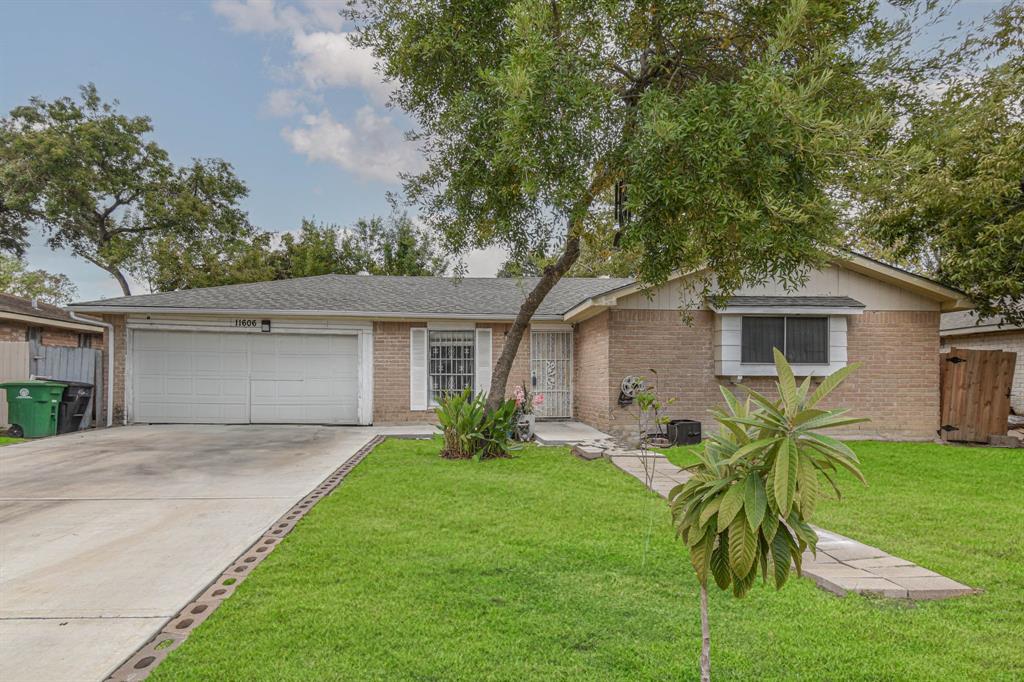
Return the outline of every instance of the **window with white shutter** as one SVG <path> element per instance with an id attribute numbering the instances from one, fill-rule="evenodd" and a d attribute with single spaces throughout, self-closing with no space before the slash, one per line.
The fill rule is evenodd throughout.
<path id="1" fill-rule="evenodd" d="M 475 393 L 488 394 L 490 390 L 492 367 L 492 330 L 488 328 L 479 328 L 475 330 L 476 336 L 476 374 Z"/>
<path id="2" fill-rule="evenodd" d="M 410 411 L 427 410 L 428 406 L 427 400 L 428 396 L 427 387 L 427 329 L 422 327 L 410 329 Z"/>

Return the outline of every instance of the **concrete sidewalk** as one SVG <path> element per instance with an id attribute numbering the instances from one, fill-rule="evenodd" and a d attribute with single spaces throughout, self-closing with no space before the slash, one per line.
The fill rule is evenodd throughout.
<path id="1" fill-rule="evenodd" d="M 934 600 L 976 594 L 977 590 L 879 549 L 827 530 L 814 527 L 819 537 L 816 555 L 805 551 L 802 561 L 802 576 L 812 579 L 820 588 L 841 596 L 849 592 L 912 600 Z M 666 500 L 673 488 L 688 481 L 692 475 L 669 461 L 664 455 L 653 452 L 643 454 L 639 451 L 610 447 L 604 453 L 616 467 L 638 480 Z M 609 441 L 602 441 L 600 447 L 605 447 Z"/>
<path id="2" fill-rule="evenodd" d="M 419 426 L 393 428 L 296 426 L 202 426 L 136 426 L 75 434 L 0 448 L 0 678 L 5 682 L 101 680 L 155 633 L 288 509 L 381 431 L 394 435 L 429 434 L 433 429 Z"/>

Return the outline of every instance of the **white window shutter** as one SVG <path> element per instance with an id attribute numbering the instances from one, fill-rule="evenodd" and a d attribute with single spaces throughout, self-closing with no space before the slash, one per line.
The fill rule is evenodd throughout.
<path id="1" fill-rule="evenodd" d="M 492 328 L 476 328 L 475 357 L 475 393 L 488 394 L 490 390 L 492 369 Z"/>
<path id="2" fill-rule="evenodd" d="M 427 410 L 427 329 L 413 327 L 410 331 L 410 411 Z"/>

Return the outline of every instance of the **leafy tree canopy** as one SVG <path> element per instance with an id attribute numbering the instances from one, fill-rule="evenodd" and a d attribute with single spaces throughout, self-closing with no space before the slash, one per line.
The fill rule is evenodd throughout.
<path id="1" fill-rule="evenodd" d="M 15 107 L 0 125 L 0 247 L 19 255 L 24 252 L 29 225 L 39 225 L 51 249 L 66 249 L 111 273 L 126 295 L 131 293 L 124 272 L 145 267 L 149 249 L 167 237 L 186 243 L 248 236 L 252 230 L 238 204 L 248 191 L 225 160 L 194 160 L 186 166 L 175 166 L 161 147 L 146 137 L 153 129 L 149 117 L 130 117 L 117 112 L 117 102 L 103 102 L 93 84 L 81 87 L 80 102 L 66 97 L 50 102 L 34 97 L 28 105 Z"/>
<path id="2" fill-rule="evenodd" d="M 887 142 L 897 163 L 880 165 L 877 174 L 868 178 L 863 212 L 857 225 L 859 246 L 934 277 L 969 294 L 982 316 L 1002 314 L 1008 322 L 1024 323 L 1024 4 L 1015 0 L 988 16 L 983 31 L 971 33 L 957 49 L 943 58 L 935 57 L 921 70 L 925 78 L 922 84 L 941 89 L 941 95 L 911 99 Z"/>
<path id="3" fill-rule="evenodd" d="M 29 299 L 35 299 L 55 305 L 64 305 L 72 301 L 77 295 L 77 288 L 66 275 L 50 273 L 43 270 L 28 270 L 24 262 L 19 258 L 0 254 L 0 292 Z"/>
<path id="4" fill-rule="evenodd" d="M 178 234 L 166 235 L 153 242 L 147 251 L 148 258 L 131 274 L 149 283 L 152 291 L 162 291 L 332 274 L 427 275 L 444 275 L 449 264 L 437 248 L 430 234 L 418 228 L 407 214 L 394 210 L 388 217 L 374 217 L 359 220 L 349 229 L 304 218 L 298 232 L 284 232 L 279 239 L 271 232 L 248 231 L 244 238 L 234 235 L 224 235 L 201 241 L 190 240 Z"/>
<path id="5" fill-rule="evenodd" d="M 636 273 L 644 283 L 659 284 L 675 271 L 697 271 L 702 292 L 727 294 L 744 283 L 775 279 L 792 285 L 802 280 L 809 267 L 823 264 L 841 235 L 836 187 L 865 158 L 865 142 L 888 125 L 874 94 L 873 75 L 890 71 L 896 28 L 878 19 L 874 0 L 754 0 L 643 2 L 560 0 L 523 0 L 499 2 L 367 0 L 350 8 L 356 44 L 370 48 L 395 88 L 393 100 L 419 124 L 415 133 L 428 163 L 425 172 L 405 178 L 407 193 L 454 252 L 497 245 L 508 248 L 515 262 L 523 262 L 554 234 L 561 237 L 562 250 L 525 300 L 493 372 L 489 408 L 495 409 L 503 396 L 511 364 L 530 318 L 553 285 L 577 262 L 582 239 L 609 209 L 604 199 L 617 182 L 625 188 L 628 221 L 620 237 L 620 246 L 637 255 Z"/>

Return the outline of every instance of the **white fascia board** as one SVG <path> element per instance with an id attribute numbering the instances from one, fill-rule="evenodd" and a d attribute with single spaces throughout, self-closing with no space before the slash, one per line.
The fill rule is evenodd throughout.
<path id="1" fill-rule="evenodd" d="M 817 315 L 821 316 L 842 315 L 862 315 L 865 308 L 857 307 L 832 307 L 810 306 L 731 306 L 713 311 L 721 315 Z"/>

